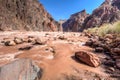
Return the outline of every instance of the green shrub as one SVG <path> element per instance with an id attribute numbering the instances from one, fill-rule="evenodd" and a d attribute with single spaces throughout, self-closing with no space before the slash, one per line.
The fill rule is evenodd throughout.
<path id="1" fill-rule="evenodd" d="M 105 24 L 99 27 L 91 28 L 87 29 L 86 31 L 89 33 L 96 34 L 100 36 L 105 36 L 107 34 L 116 34 L 120 35 L 120 22 L 117 22 L 113 24 Z"/>

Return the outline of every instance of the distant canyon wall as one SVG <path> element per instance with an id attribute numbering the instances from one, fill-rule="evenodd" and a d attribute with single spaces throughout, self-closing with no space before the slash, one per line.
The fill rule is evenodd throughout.
<path id="1" fill-rule="evenodd" d="M 71 16 L 64 24 L 63 22 L 63 30 L 66 31 L 70 31 L 74 32 L 83 31 L 85 29 L 96 27 L 100 26 L 106 23 L 113 23 L 120 20 L 120 0 L 105 0 L 105 2 L 104 2 L 96 9 L 95 9 L 91 15 L 87 14 L 85 10 L 82 11 L 74 14 L 72 15 Z"/>

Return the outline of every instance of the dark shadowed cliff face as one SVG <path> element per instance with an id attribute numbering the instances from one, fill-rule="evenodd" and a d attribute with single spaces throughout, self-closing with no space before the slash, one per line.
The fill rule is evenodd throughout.
<path id="1" fill-rule="evenodd" d="M 63 27 L 64 31 L 70 31 L 77 32 L 82 26 L 84 22 L 85 19 L 87 19 L 85 18 L 89 16 L 89 14 L 87 14 L 85 10 L 81 10 L 83 11 L 76 13 L 72 15 L 71 15 L 70 19 L 68 19 L 64 24 L 63 22 Z"/>
<path id="2" fill-rule="evenodd" d="M 0 0 L 0 12 L 1 10 L 0 15 L 0 29 L 1 31 L 8 30 L 25 30 L 30 31 L 28 30 L 41 31 L 57 31 L 58 29 L 57 27 L 58 23 L 54 21 L 54 20 L 51 16 L 38 1 L 39 0 Z"/>
<path id="3" fill-rule="evenodd" d="M 77 31 L 83 31 L 85 29 L 94 27 L 99 26 L 105 23 L 112 23 L 117 21 L 120 20 L 120 0 L 104 0 L 106 1 L 102 3 L 101 6 L 94 10 L 92 14 L 84 18 L 84 22 L 82 22 L 82 25 L 78 26 L 82 28 L 78 28 Z M 67 26 L 68 28 L 69 26 L 64 25 L 65 24 L 69 24 L 70 25 L 74 24 L 78 25 L 80 22 L 81 21 L 77 21 L 77 22 L 71 19 L 70 18 L 67 22 L 69 23 L 64 23 L 63 25 L 65 32 L 66 31 L 68 30 L 65 30 Z M 80 16 L 79 19 L 79 20 L 83 19 L 84 16 Z M 73 30 L 74 32 L 74 27 L 77 27 L 75 26 L 73 26 L 72 25 L 73 29 L 71 29 L 72 32 Z M 70 23 L 72 20 L 72 24 Z M 77 14 L 76 17 L 78 16 Z"/>

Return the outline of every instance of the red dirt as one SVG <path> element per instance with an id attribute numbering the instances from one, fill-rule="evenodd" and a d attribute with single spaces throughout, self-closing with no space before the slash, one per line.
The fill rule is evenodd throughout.
<path id="1" fill-rule="evenodd" d="M 103 67 L 102 69 L 102 66 L 96 67 L 98 68 L 91 67 L 85 64 L 81 63 L 76 60 L 75 61 L 74 55 L 75 51 L 83 50 L 91 52 L 93 51 L 93 49 L 85 46 L 80 45 L 82 44 L 89 38 L 83 37 L 85 36 L 81 36 L 80 37 L 81 33 L 64 33 L 65 37 L 66 36 L 69 41 L 67 40 L 62 40 L 56 39 L 58 40 L 53 40 L 53 36 L 56 36 L 63 35 L 63 34 L 62 32 L 1 32 L 0 35 L 0 41 L 2 41 L 4 37 L 5 38 L 12 38 L 16 36 L 18 36 L 24 38 L 30 35 L 36 37 L 42 38 L 44 37 L 46 33 L 49 33 L 48 37 L 45 37 L 50 39 L 52 40 L 47 41 L 47 44 L 45 45 L 34 45 L 30 43 L 27 43 L 19 44 L 15 46 L 4 46 L 1 42 L 0 49 L 0 65 L 5 65 L 5 64 L 14 60 L 18 58 L 27 58 L 31 59 L 36 62 L 37 65 L 39 65 L 39 67 L 43 69 L 43 75 L 41 80 L 64 80 L 66 79 L 61 79 L 63 76 L 63 74 L 68 75 L 74 74 L 79 76 L 84 77 L 88 80 L 90 76 L 89 75 L 91 74 L 87 74 L 86 71 L 92 73 L 98 74 L 102 76 L 106 77 L 110 76 L 108 74 L 103 71 L 105 71 Z M 33 45 L 33 48 L 29 50 L 22 51 L 18 50 L 20 48 L 26 46 Z M 49 50 L 49 49 L 53 49 L 55 51 L 54 53 Z M 70 42 L 70 40 L 71 40 L 73 41 Z M 78 71 L 78 72 L 76 71 L 77 69 Z M 108 80 L 110 80 L 109 78 Z"/>

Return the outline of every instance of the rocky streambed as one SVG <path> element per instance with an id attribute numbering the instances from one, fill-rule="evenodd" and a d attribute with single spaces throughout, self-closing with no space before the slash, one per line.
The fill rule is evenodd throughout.
<path id="1" fill-rule="evenodd" d="M 119 66 L 120 62 L 119 61 L 119 51 L 120 47 L 118 38 L 114 38 L 112 39 L 111 40 L 110 35 L 103 39 L 97 36 L 89 36 L 84 33 L 77 33 L 67 32 L 69 33 L 61 32 L 16 32 L 18 31 L 11 32 L 5 31 L 7 32 L 0 32 L 0 80 L 119 80 L 120 76 Z M 115 45 L 114 47 L 111 45 Z M 99 46 L 102 45 L 104 46 Z"/>

